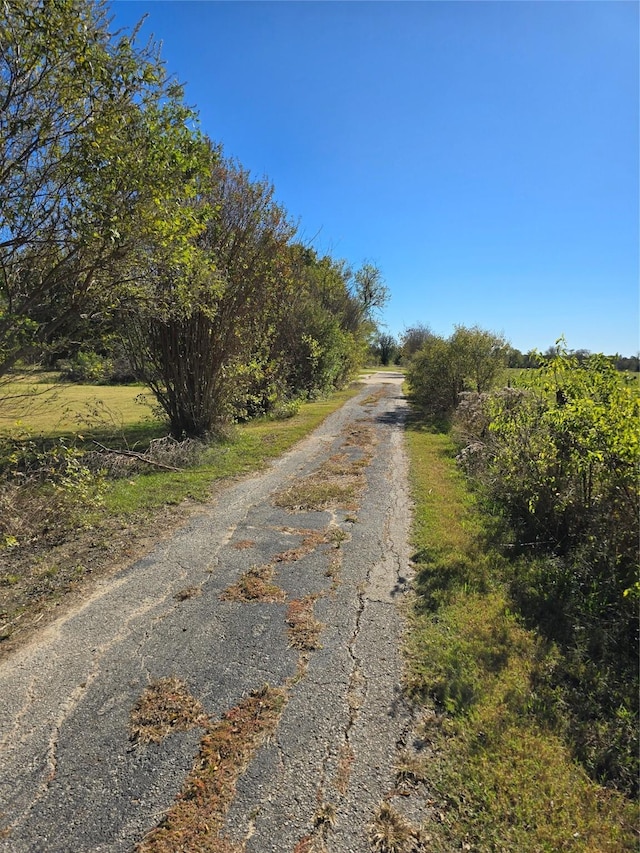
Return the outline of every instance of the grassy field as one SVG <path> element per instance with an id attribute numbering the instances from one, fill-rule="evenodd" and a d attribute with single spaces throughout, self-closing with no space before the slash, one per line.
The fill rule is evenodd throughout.
<path id="1" fill-rule="evenodd" d="M 142 386 L 107 386 L 64 384 L 54 381 L 56 375 L 47 373 L 0 385 L 0 433 L 7 433 L 22 427 L 37 436 L 53 436 L 82 434 L 87 431 L 96 433 L 127 434 L 135 441 L 144 428 L 151 432 L 160 432 L 165 429 L 161 422 L 152 412 L 154 396 Z"/>
<path id="2" fill-rule="evenodd" d="M 487 544 L 487 520 L 479 513 L 457 469 L 450 438 L 415 419 L 409 424 L 408 437 L 413 498 L 415 502 L 413 537 L 417 575 L 407 643 L 407 690 L 424 712 L 422 735 L 429 748 L 420 768 L 412 771 L 433 795 L 438 818 L 425 827 L 433 851 L 463 850 L 523 853 L 566 851 L 592 852 L 637 850 L 637 808 L 625 798 L 592 782 L 572 759 L 567 746 L 553 731 L 537 708 L 534 688 L 536 672 L 550 664 L 554 651 L 523 626 L 503 584 L 503 558 Z"/>

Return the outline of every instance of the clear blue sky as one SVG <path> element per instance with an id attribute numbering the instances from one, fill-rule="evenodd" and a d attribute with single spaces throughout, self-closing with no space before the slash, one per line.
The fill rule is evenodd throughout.
<path id="1" fill-rule="evenodd" d="M 277 196 L 299 223 L 301 238 L 357 267 L 366 259 L 379 265 L 392 294 L 382 319 L 392 334 L 419 322 L 446 336 L 456 324 L 475 325 L 502 333 L 520 350 L 545 349 L 563 334 L 570 348 L 631 355 L 639 348 L 639 3 L 608 0 L 589 2 L 482 2 L 186 2 L 182 0 L 115 0 L 113 26 L 130 26 L 148 12 L 141 34 L 159 39 L 167 67 L 186 87 L 186 100 L 199 110 L 202 129 L 257 177 L 268 176 L 275 185 Z"/>

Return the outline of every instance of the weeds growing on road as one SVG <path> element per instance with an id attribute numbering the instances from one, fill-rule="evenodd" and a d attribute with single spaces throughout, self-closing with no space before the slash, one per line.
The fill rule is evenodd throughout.
<path id="1" fill-rule="evenodd" d="M 320 648 L 320 635 L 324 625 L 314 618 L 313 608 L 318 595 L 308 595 L 303 598 L 290 601 L 285 619 L 288 626 L 289 645 L 301 651 L 312 651 Z"/>
<path id="2" fill-rule="evenodd" d="M 204 720 L 205 733 L 201 741 L 199 754 L 178 798 L 159 826 L 151 831 L 136 847 L 136 853 L 172 853 L 177 850 L 209 851 L 213 853 L 239 853 L 241 848 L 220 836 L 226 815 L 235 795 L 237 781 L 246 768 L 257 749 L 275 730 L 287 700 L 286 689 L 266 686 L 253 692 L 225 714 L 220 721 Z"/>
<path id="3" fill-rule="evenodd" d="M 131 739 L 144 744 L 161 742 L 166 736 L 176 731 L 184 731 L 205 725 L 207 718 L 202 704 L 192 696 L 184 682 L 174 677 L 157 679 L 149 684 L 136 704 L 131 714 L 129 730 Z"/>
<path id="4" fill-rule="evenodd" d="M 161 425 L 140 420 L 140 407 L 132 403 L 132 388 L 92 389 L 102 395 L 109 393 L 109 407 L 122 412 L 122 418 L 111 418 L 109 423 L 88 424 L 81 437 L 71 435 L 72 422 L 65 421 L 67 439 L 63 445 L 50 407 L 37 423 L 47 434 L 26 436 L 18 448 L 5 430 L 0 436 L 0 466 L 23 466 L 22 457 L 34 458 L 48 448 L 68 448 L 64 460 L 56 449 L 56 478 L 60 481 L 17 485 L 12 474 L 0 487 L 0 650 L 8 648 L 7 640 L 19 639 L 68 595 L 79 589 L 84 581 L 136 557 L 156 539 L 180 525 L 195 505 L 209 499 L 217 481 L 258 469 L 302 439 L 359 390 L 355 386 L 321 400 L 303 404 L 295 416 L 284 420 L 262 419 L 240 426 L 202 451 L 195 466 L 178 471 L 167 471 L 147 466 L 144 471 L 114 480 L 84 477 L 83 454 L 94 437 L 110 446 L 143 450 L 160 434 Z M 73 394 L 88 395 L 91 389 L 74 387 Z"/>
<path id="5" fill-rule="evenodd" d="M 283 602 L 286 598 L 286 593 L 274 583 L 275 569 L 273 564 L 266 564 L 258 566 L 253 566 L 239 577 L 238 581 L 222 592 L 220 596 L 221 600 L 247 602 L 251 601 L 274 602 Z"/>

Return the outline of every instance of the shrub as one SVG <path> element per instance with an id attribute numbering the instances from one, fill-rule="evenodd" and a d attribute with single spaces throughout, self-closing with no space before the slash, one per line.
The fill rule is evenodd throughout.
<path id="1" fill-rule="evenodd" d="M 57 362 L 57 367 L 60 372 L 60 377 L 62 381 L 84 384 L 99 384 L 107 381 L 112 372 L 112 364 L 110 360 L 94 352 L 79 352 L 71 359 L 65 359 Z"/>
<path id="2" fill-rule="evenodd" d="M 510 553 L 521 557 L 513 563 L 512 593 L 526 617 L 563 650 L 558 663 L 539 681 L 538 692 L 550 715 L 562 722 L 573 741 L 575 753 L 594 776 L 630 791 L 637 789 L 638 759 L 631 745 L 638 714 L 637 613 L 639 516 L 640 504 L 638 484 L 640 454 L 638 428 L 639 400 L 637 393 L 606 357 L 594 354 L 580 361 L 561 350 L 552 358 L 543 360 L 541 367 L 521 378 L 521 387 L 465 397 L 456 415 L 456 435 L 463 446 L 458 459 L 494 509 L 500 513 L 513 532 Z M 563 709 L 555 715 L 553 704 Z"/>

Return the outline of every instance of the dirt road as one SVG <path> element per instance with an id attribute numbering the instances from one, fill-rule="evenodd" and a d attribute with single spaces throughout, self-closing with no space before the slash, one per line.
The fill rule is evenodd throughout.
<path id="1" fill-rule="evenodd" d="M 224 850 L 353 853 L 371 851 L 370 826 L 384 798 L 393 789 L 396 746 L 411 722 L 399 692 L 401 615 L 398 606 L 406 586 L 409 510 L 402 432 L 404 405 L 399 374 L 376 374 L 351 401 L 267 471 L 226 488 L 207 509 L 168 543 L 100 586 L 82 606 L 50 626 L 0 667 L 0 818 L 2 851 L 131 851 L 146 837 L 144 849 Z M 184 846 L 153 847 L 160 836 L 153 831 L 169 810 L 163 837 L 173 828 Z M 234 741 L 231 753 L 218 746 L 222 736 Z M 185 841 L 206 833 L 209 845 Z"/>

